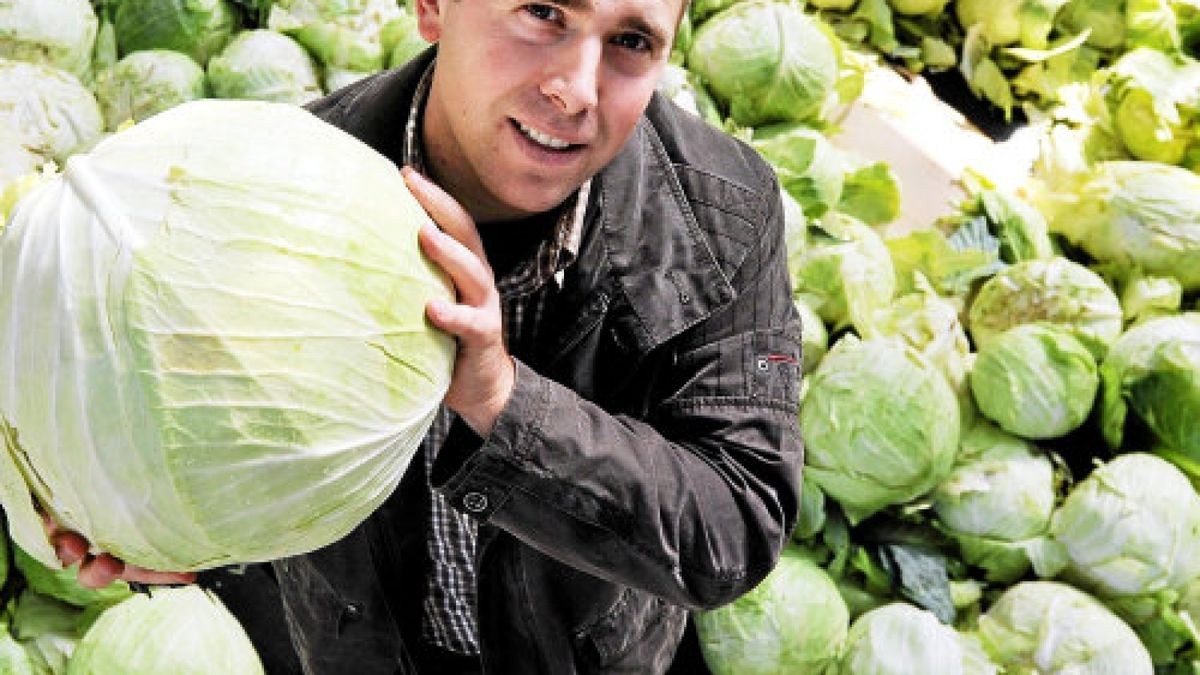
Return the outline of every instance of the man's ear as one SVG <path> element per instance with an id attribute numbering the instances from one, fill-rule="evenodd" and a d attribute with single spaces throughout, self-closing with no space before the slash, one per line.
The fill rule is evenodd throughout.
<path id="1" fill-rule="evenodd" d="M 441 37 L 442 25 L 441 7 L 443 0 L 412 0 L 412 4 L 415 10 L 420 34 L 427 42 L 436 43 Z"/>

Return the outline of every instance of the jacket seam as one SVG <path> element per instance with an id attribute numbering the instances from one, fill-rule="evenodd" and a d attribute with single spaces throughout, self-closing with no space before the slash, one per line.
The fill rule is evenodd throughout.
<path id="1" fill-rule="evenodd" d="M 715 173 L 691 164 L 671 162 L 671 166 L 677 171 L 681 170 L 701 175 L 712 179 L 746 194 L 747 200 L 758 213 L 756 215 L 764 219 L 769 209 L 763 197 L 764 190 L 754 188 L 733 180 L 726 176 Z"/>
<path id="2" fill-rule="evenodd" d="M 784 399 L 747 396 L 699 396 L 665 401 L 656 407 L 662 410 L 694 410 L 703 408 L 714 409 L 767 409 L 787 412 L 797 410 L 799 406 L 797 402 Z"/>

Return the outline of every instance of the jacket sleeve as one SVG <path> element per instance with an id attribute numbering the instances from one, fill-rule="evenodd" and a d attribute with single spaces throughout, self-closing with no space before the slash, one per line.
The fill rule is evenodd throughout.
<path id="1" fill-rule="evenodd" d="M 731 278 L 737 295 L 704 321 L 668 342 L 663 388 L 644 419 L 610 413 L 518 361 L 514 393 L 487 439 L 478 438 L 460 421 L 455 424 L 435 464 L 431 479 L 455 507 L 509 532 L 527 544 L 567 564 L 613 582 L 642 589 L 693 610 L 726 604 L 755 586 L 771 570 L 796 520 L 803 449 L 798 429 L 799 323 L 791 298 L 784 255 L 781 208 L 776 197 L 763 238 Z"/>

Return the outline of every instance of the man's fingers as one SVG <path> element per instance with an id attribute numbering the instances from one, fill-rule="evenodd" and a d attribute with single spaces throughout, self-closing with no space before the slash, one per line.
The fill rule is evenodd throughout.
<path id="1" fill-rule="evenodd" d="M 480 259 L 486 259 L 482 243 L 473 220 L 461 204 L 438 186 L 408 166 L 402 168 L 402 174 L 410 191 L 431 217 L 445 232 L 465 246 Z"/>
<path id="2" fill-rule="evenodd" d="M 58 557 L 63 564 L 68 567 L 85 560 L 89 551 L 88 544 L 83 537 L 73 532 L 65 531 L 59 531 L 52 534 L 51 541 Z"/>
<path id="3" fill-rule="evenodd" d="M 155 585 L 168 584 L 187 584 L 194 583 L 196 579 L 196 573 L 164 572 L 150 570 L 126 564 L 120 576 L 124 581 Z"/>
<path id="4" fill-rule="evenodd" d="M 428 304 L 426 313 L 430 320 L 436 327 L 453 335 L 468 343 L 478 344 L 489 340 L 498 333 L 499 328 L 488 319 L 493 315 L 486 312 L 467 305 L 435 300 Z"/>
<path id="5" fill-rule="evenodd" d="M 105 587 L 119 578 L 124 569 L 124 565 L 118 560 L 109 554 L 101 554 L 85 560 L 81 565 L 77 575 L 78 582 L 85 587 L 95 589 Z"/>
<path id="6" fill-rule="evenodd" d="M 464 245 L 432 225 L 425 225 L 419 232 L 419 241 L 425 254 L 450 276 L 462 302 L 474 306 L 480 306 L 486 303 L 494 289 L 494 280 L 490 269 L 484 260 L 471 251 Z"/>

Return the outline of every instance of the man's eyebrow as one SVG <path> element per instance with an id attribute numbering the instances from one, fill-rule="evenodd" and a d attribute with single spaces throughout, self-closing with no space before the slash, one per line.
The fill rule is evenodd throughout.
<path id="1" fill-rule="evenodd" d="M 661 26 L 654 24 L 639 16 L 631 16 L 621 20 L 621 24 L 625 27 L 642 33 L 659 45 L 669 44 L 670 38 L 668 31 Z M 539 0 L 547 4 L 577 11 L 590 11 L 594 10 L 593 0 Z"/>

